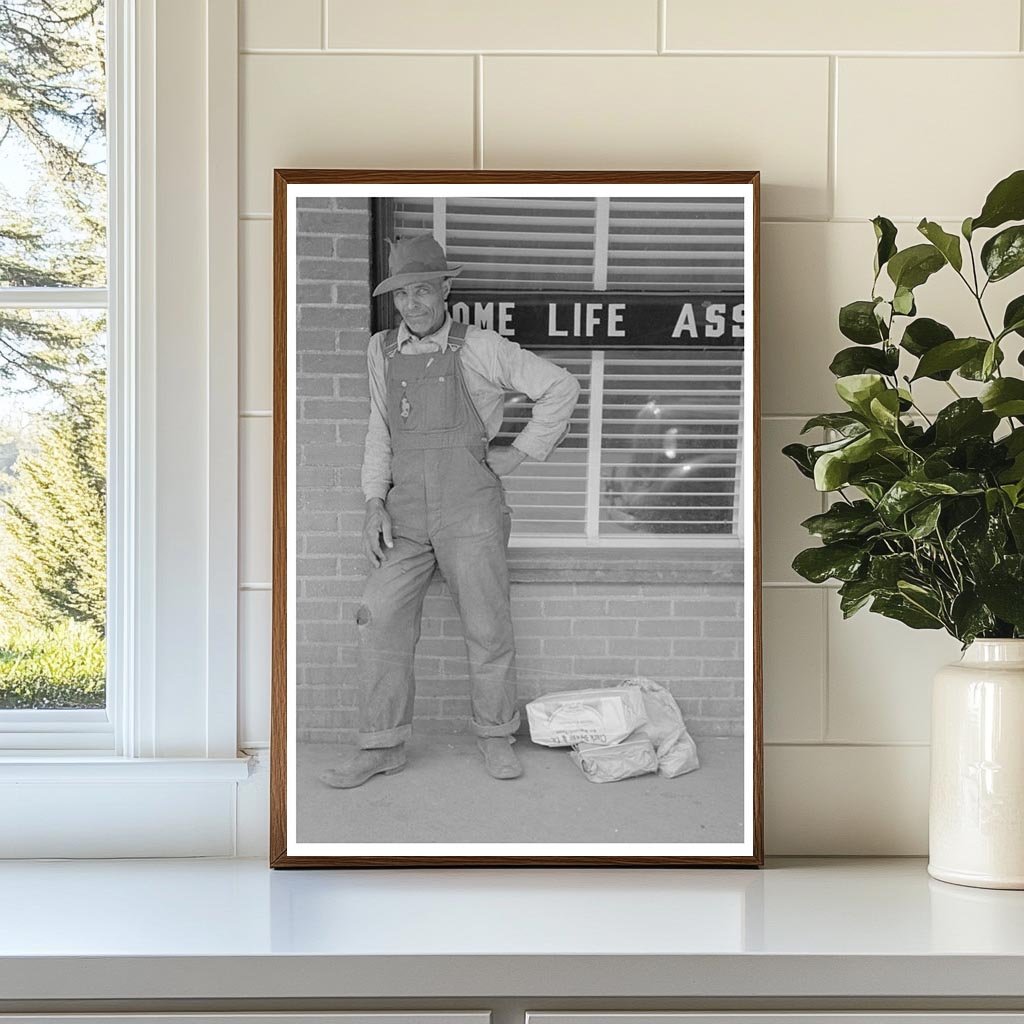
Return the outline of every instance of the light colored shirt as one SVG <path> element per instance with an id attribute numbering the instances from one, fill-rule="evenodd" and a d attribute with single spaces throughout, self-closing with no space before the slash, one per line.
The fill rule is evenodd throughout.
<path id="1" fill-rule="evenodd" d="M 469 325 L 460 358 L 467 389 L 490 440 L 499 432 L 503 418 L 505 393 L 509 391 L 522 392 L 534 401 L 531 419 L 513 442 L 513 446 L 535 460 L 544 461 L 567 434 L 580 388 L 578 382 L 567 370 L 529 351 L 494 331 Z M 364 450 L 361 481 L 365 499 L 384 498 L 391 486 L 391 440 L 387 420 L 387 402 L 382 330 L 371 337 L 367 354 L 369 378 L 370 412 Z M 447 349 L 452 317 L 446 312 L 445 321 L 435 333 L 419 338 L 412 334 L 403 320 L 398 329 L 398 351 L 413 354 Z"/>

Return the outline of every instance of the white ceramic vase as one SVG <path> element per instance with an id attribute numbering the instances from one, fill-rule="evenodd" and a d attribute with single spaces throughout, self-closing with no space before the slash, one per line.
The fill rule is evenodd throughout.
<path id="1" fill-rule="evenodd" d="M 934 678 L 932 701 L 932 729 L 929 831 L 929 874 L 946 882 L 989 888 L 1024 889 L 1024 639 L 1010 640 L 975 640 L 957 663 L 942 668 Z"/>

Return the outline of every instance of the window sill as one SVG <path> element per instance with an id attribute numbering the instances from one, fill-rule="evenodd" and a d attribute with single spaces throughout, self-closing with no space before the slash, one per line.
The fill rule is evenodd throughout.
<path id="1" fill-rule="evenodd" d="M 88 756 L 79 751 L 65 753 L 55 752 L 45 753 L 20 753 L 0 755 L 0 783 L 43 782 L 159 782 L 239 782 L 248 778 L 251 771 L 251 758 L 129 758 L 106 755 Z"/>
<path id="2" fill-rule="evenodd" d="M 744 553 L 742 548 L 639 548 L 614 550 L 597 548 L 545 548 L 513 547 L 508 552 L 509 577 L 513 583 L 560 582 L 697 583 L 742 584 L 744 579 Z"/>

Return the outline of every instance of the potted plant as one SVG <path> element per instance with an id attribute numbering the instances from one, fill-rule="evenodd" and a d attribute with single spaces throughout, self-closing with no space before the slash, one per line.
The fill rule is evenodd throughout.
<path id="1" fill-rule="evenodd" d="M 987 288 L 1024 267 L 1024 170 L 1018 170 L 992 188 L 979 215 L 965 219 L 957 235 L 924 218 L 916 227 L 923 240 L 899 249 L 895 224 L 880 215 L 872 220 L 876 240 L 872 297 L 847 303 L 839 312 L 839 331 L 852 345 L 837 352 L 830 365 L 844 409 L 812 417 L 803 430 L 825 429 L 824 443 L 788 445 L 783 451 L 817 489 L 834 497 L 827 511 L 801 524 L 822 542 L 799 553 L 792 564 L 797 574 L 817 584 L 835 578 L 844 618 L 866 608 L 917 629 L 943 629 L 962 642 L 962 660 L 938 672 L 933 689 L 929 871 L 937 878 L 967 884 L 1024 889 L 1024 431 L 1024 393 L 1018 337 L 1024 337 L 1024 293 L 1011 300 L 999 316 L 984 303 Z M 937 272 L 957 276 L 977 302 L 977 327 L 949 326 L 918 313 L 914 291 Z M 921 407 L 920 384 L 927 379 L 949 389 L 949 404 L 931 416 Z"/>

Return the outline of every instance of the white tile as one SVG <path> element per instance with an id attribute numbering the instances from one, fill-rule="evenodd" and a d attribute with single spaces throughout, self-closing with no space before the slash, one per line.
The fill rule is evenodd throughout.
<path id="1" fill-rule="evenodd" d="M 871 217 L 880 212 L 891 218 L 961 221 L 980 212 L 986 194 L 997 181 L 1021 166 L 1024 143 L 1024 61 L 1019 59 L 919 58 L 841 58 L 838 62 L 836 216 Z M 892 136 L 883 129 L 891 112 L 900 111 L 902 128 Z"/>
<path id="2" fill-rule="evenodd" d="M 770 4 L 758 4 L 745 0 L 667 0 L 666 17 L 667 47 L 671 50 L 724 50 L 937 51 L 1017 51 L 1019 11 L 1017 0 L 988 0 L 982 5 L 914 0 L 893 4 L 887 0 L 863 0 L 855 5 L 831 4 L 824 10 L 819 0 L 778 0 Z"/>
<path id="3" fill-rule="evenodd" d="M 239 542 L 240 546 L 239 575 L 241 584 L 269 584 L 271 580 L 272 512 L 272 421 L 270 417 L 242 419 L 240 425 L 240 475 Z"/>
<path id="4" fill-rule="evenodd" d="M 838 596 L 832 593 L 828 605 L 828 740 L 833 741 L 884 743 L 928 742 L 930 734 L 930 700 L 932 679 L 940 667 L 960 659 L 960 643 L 943 631 L 914 630 L 899 622 L 863 609 L 847 620 L 842 619 Z"/>
<path id="5" fill-rule="evenodd" d="M 828 207 L 827 184 L 828 68 L 826 57 L 767 58 L 637 57 L 500 57 L 485 57 L 483 81 L 484 166 L 518 168 L 620 168 L 698 170 L 748 169 L 761 171 L 763 210 L 769 216 L 825 217 Z"/>
<path id="6" fill-rule="evenodd" d="M 822 739 L 822 699 L 824 683 L 825 619 L 825 601 L 828 596 L 824 588 L 765 588 L 762 595 L 763 627 L 764 734 L 766 742 L 816 742 Z"/>
<path id="7" fill-rule="evenodd" d="M 764 583 L 803 582 L 790 566 L 797 552 L 818 542 L 799 525 L 803 520 L 823 510 L 821 494 L 815 490 L 813 482 L 801 474 L 790 460 L 781 454 L 781 449 L 790 442 L 801 440 L 805 443 L 815 435 L 799 438 L 799 431 L 802 421 L 798 419 L 777 419 L 767 418 L 762 420 L 761 433 L 762 572 Z"/>
<path id="8" fill-rule="evenodd" d="M 473 57 L 465 56 L 442 57 L 346 55 L 243 55 L 240 61 L 241 203 L 242 213 L 271 213 L 274 168 L 450 168 L 473 166 Z"/>
<path id="9" fill-rule="evenodd" d="M 873 232 L 871 225 L 811 223 L 771 223 L 762 225 L 761 396 L 763 414 L 808 416 L 832 409 L 839 403 L 828 367 L 835 352 L 849 344 L 837 330 L 838 310 L 844 303 L 869 296 Z M 868 273 L 861 266 L 866 256 Z"/>
<path id="10" fill-rule="evenodd" d="M 258 48 L 319 49 L 321 45 L 321 0 L 289 0 L 286 4 L 276 0 L 241 0 L 239 12 L 240 45 L 245 48 Z"/>
<path id="11" fill-rule="evenodd" d="M 433 8 L 427 14 L 421 0 L 376 0 L 371 4 L 361 0 L 329 0 L 328 11 L 329 47 L 338 48 L 473 50 L 579 50 L 596 49 L 656 51 L 657 43 L 658 0 L 566 0 L 554 5 L 547 0 L 519 0 L 514 4 L 489 4 L 474 0 L 446 0 L 442 8 Z"/>
<path id="12" fill-rule="evenodd" d="M 768 746 L 765 751 L 765 844 L 767 855 L 891 855 L 919 856 L 927 854 L 928 826 L 929 749 L 925 747 L 877 747 L 791 746 Z"/>
<path id="13" fill-rule="evenodd" d="M 762 256 L 761 381 L 762 411 L 767 415 L 809 415 L 844 408 L 834 390 L 834 377 L 827 368 L 839 349 L 854 345 L 838 331 L 838 310 L 851 301 L 871 298 L 875 236 L 867 219 L 861 223 L 770 223 L 762 226 Z M 976 300 L 953 270 L 947 266 L 916 290 L 917 313 L 945 324 L 958 336 L 988 337 Z M 993 325 L 1001 325 L 1003 308 L 1021 289 L 1012 277 L 989 287 L 984 298 L 986 313 Z M 922 380 L 912 387 L 922 409 L 933 412 L 955 398 L 946 384 Z M 913 224 L 898 224 L 897 244 L 904 249 L 926 241 Z M 961 395 L 977 394 L 980 385 L 957 378 L 952 382 Z M 879 295 L 891 297 L 892 285 L 884 271 L 876 288 Z M 1004 346 L 1012 363 L 1022 344 L 1016 336 Z M 917 361 L 906 355 L 900 372 L 911 374 Z M 907 319 L 897 318 L 894 339 L 901 338 Z M 943 222 L 944 230 L 957 233 L 960 224 Z"/>
<path id="14" fill-rule="evenodd" d="M 272 323 L 273 291 L 272 270 L 272 222 L 266 221 L 241 221 L 240 226 L 240 306 L 239 317 L 240 343 L 239 360 L 240 386 L 239 405 L 241 411 L 266 411 L 272 408 L 272 382 L 273 360 Z"/>
<path id="15" fill-rule="evenodd" d="M 264 744 L 270 741 L 271 641 L 272 592 L 268 590 L 239 591 L 239 742 L 241 747 L 251 744 Z"/>

